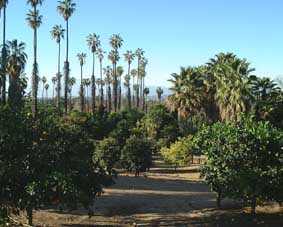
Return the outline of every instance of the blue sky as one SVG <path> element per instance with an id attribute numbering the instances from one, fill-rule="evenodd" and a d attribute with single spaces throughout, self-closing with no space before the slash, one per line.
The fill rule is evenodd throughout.
<path id="1" fill-rule="evenodd" d="M 150 0 L 105 0 L 101 1 L 91 0 L 74 0 L 77 4 L 77 9 L 70 22 L 71 76 L 79 77 L 79 66 L 75 55 L 81 51 L 88 53 L 89 57 L 85 68 L 86 76 L 91 75 L 91 61 L 89 52 L 86 45 L 86 35 L 95 32 L 101 36 L 103 48 L 109 52 L 109 37 L 114 33 L 120 33 L 125 42 L 121 52 L 128 50 L 133 50 L 141 46 L 146 52 L 146 56 L 149 60 L 147 84 L 169 86 L 168 81 L 171 73 L 179 71 L 180 66 L 199 65 L 206 62 L 217 53 L 222 51 L 226 52 L 230 51 L 248 59 L 257 70 L 258 75 L 271 77 L 275 78 L 283 74 L 283 0 L 277 0 Z M 44 4 L 40 10 L 43 15 L 43 24 L 39 30 L 39 56 L 40 76 L 44 75 L 50 78 L 56 73 L 56 61 L 57 47 L 55 43 L 50 37 L 50 31 L 53 25 L 65 23 L 56 10 L 57 0 L 45 0 Z M 32 30 L 27 26 L 25 15 L 29 7 L 26 4 L 26 0 L 10 0 L 7 12 L 7 33 L 8 39 L 16 38 L 23 41 L 27 44 L 27 51 L 29 59 L 26 72 L 30 75 L 32 60 Z"/>

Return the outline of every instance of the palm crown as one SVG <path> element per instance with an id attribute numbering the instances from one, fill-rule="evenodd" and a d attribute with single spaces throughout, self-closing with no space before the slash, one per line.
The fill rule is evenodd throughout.
<path id="1" fill-rule="evenodd" d="M 29 4 L 33 7 L 36 7 L 38 5 L 42 5 L 42 4 L 44 0 L 27 0 L 27 4 Z"/>
<path id="2" fill-rule="evenodd" d="M 58 12 L 59 12 L 66 21 L 71 17 L 75 10 L 76 4 L 71 1 L 73 0 L 61 0 L 63 1 L 58 1 L 59 5 L 57 7 Z"/>
<path id="3" fill-rule="evenodd" d="M 135 54 L 131 51 L 127 51 L 124 55 L 125 59 L 129 65 L 130 64 L 133 62 L 133 61 L 135 57 Z"/>
<path id="4" fill-rule="evenodd" d="M 34 11 L 30 10 L 29 11 L 27 15 L 27 18 L 26 19 L 28 23 L 31 28 L 35 29 L 39 27 L 40 27 L 40 26 L 42 22 L 42 15 L 40 15 L 38 10 Z"/>
<path id="5" fill-rule="evenodd" d="M 84 53 L 81 53 L 77 54 L 77 56 L 81 66 L 83 66 L 84 65 L 86 61 L 86 56 L 88 56 Z"/>
<path id="6" fill-rule="evenodd" d="M 123 43 L 123 41 L 122 37 L 118 34 L 115 34 L 111 36 L 110 40 L 110 44 L 113 49 L 116 50 L 122 47 Z"/>
<path id="7" fill-rule="evenodd" d="M 88 46 L 94 54 L 96 52 L 100 45 L 100 39 L 99 35 L 98 35 L 94 33 L 93 34 L 89 34 L 87 37 L 87 42 Z"/>
<path id="8" fill-rule="evenodd" d="M 51 35 L 54 40 L 58 43 L 64 38 L 64 35 L 65 29 L 63 29 L 61 25 L 55 25 L 52 29 L 51 31 Z"/>

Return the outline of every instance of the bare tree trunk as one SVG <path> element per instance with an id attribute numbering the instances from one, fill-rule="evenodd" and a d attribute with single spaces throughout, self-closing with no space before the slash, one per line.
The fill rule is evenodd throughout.
<path id="1" fill-rule="evenodd" d="M 92 80 L 92 86 L 91 84 L 92 88 L 92 113 L 95 114 L 96 106 L 96 88 L 95 73 L 95 54 L 93 51 L 93 62 L 92 77 L 91 82 Z"/>
<path id="2" fill-rule="evenodd" d="M 64 99 L 64 104 L 65 114 L 69 113 L 68 112 L 68 89 L 69 73 L 70 72 L 69 65 L 69 22 L 67 19 L 66 24 L 66 37 L 67 35 L 66 42 L 66 46 L 67 44 L 66 51 L 66 60 L 64 64 L 65 83 L 65 89 L 64 94 L 65 92 Z"/>

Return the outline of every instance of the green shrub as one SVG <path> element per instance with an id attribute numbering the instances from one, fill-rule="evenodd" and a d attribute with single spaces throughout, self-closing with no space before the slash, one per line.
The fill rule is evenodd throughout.
<path id="1" fill-rule="evenodd" d="M 282 161 L 283 154 L 282 143 L 283 134 L 279 131 L 271 126 L 268 122 L 257 122 L 248 117 L 238 124 L 226 123 L 217 123 L 210 127 L 205 128 L 199 133 L 201 148 L 205 153 L 207 157 L 207 162 L 201 171 L 207 183 L 211 186 L 212 190 L 218 192 L 218 205 L 220 205 L 220 199 L 226 197 L 243 200 L 250 203 L 252 208 L 252 212 L 255 213 L 256 204 L 258 200 L 265 201 L 283 201 L 283 195 L 282 185 L 283 179 L 283 165 Z"/>
<path id="2" fill-rule="evenodd" d="M 122 166 L 129 171 L 134 171 L 136 176 L 138 176 L 140 172 L 144 172 L 151 167 L 152 161 L 152 152 L 153 150 L 152 143 L 146 138 L 134 135 L 127 140 L 125 145 L 122 150 L 121 160 L 122 162 Z"/>

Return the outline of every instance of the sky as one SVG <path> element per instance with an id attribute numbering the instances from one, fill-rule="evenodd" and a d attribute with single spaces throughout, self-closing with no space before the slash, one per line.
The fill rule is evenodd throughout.
<path id="1" fill-rule="evenodd" d="M 149 0 L 74 0 L 77 5 L 76 10 L 70 21 L 70 53 L 71 75 L 79 79 L 79 63 L 76 56 L 80 51 L 88 54 L 87 62 L 85 66 L 85 77 L 90 77 L 91 71 L 91 55 L 86 44 L 86 36 L 91 33 L 100 34 L 103 50 L 110 51 L 109 39 L 112 34 L 118 33 L 124 38 L 124 45 L 121 50 L 121 54 L 128 50 L 134 50 L 138 48 L 143 48 L 149 61 L 146 82 L 148 86 L 171 86 L 168 81 L 171 73 L 178 72 L 181 66 L 197 66 L 205 63 L 218 52 L 233 52 L 242 58 L 246 58 L 256 69 L 256 73 L 260 76 L 267 76 L 275 78 L 283 74 L 283 0 L 277 0 Z M 38 39 L 39 71 L 41 76 L 45 76 L 50 79 L 55 75 L 57 68 L 57 45 L 50 35 L 51 28 L 56 24 L 66 25 L 56 9 L 57 0 L 45 0 L 40 10 L 43 17 L 43 23 L 39 30 Z M 7 10 L 7 40 L 17 39 L 26 43 L 26 51 L 29 57 L 26 69 L 27 76 L 30 77 L 32 62 L 32 48 L 33 34 L 25 20 L 27 11 L 30 7 L 26 4 L 26 0 L 10 0 Z M 65 41 L 63 47 L 62 61 L 65 56 L 64 49 Z M 118 65 L 126 66 L 123 60 Z M 111 64 L 106 58 L 105 65 Z"/>

